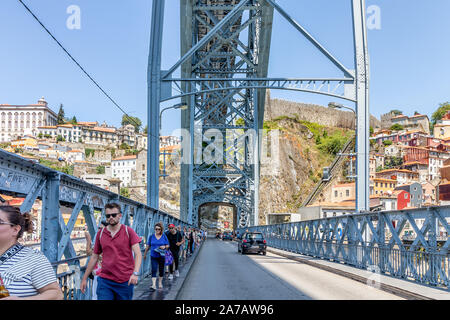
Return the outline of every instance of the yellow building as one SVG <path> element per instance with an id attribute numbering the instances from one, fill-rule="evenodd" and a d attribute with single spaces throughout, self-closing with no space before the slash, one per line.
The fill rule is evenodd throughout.
<path id="1" fill-rule="evenodd" d="M 37 148 L 37 139 L 27 136 L 23 138 L 18 140 L 11 141 L 11 147 L 14 148 L 26 148 L 24 147 L 33 148 Z"/>
<path id="2" fill-rule="evenodd" d="M 373 181 L 374 190 L 373 188 L 374 195 L 392 194 L 397 185 L 397 180 L 389 179 L 378 178 L 374 178 Z"/>

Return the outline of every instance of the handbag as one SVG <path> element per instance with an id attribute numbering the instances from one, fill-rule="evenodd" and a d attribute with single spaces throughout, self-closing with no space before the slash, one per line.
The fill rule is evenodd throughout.
<path id="1" fill-rule="evenodd" d="M 167 250 L 165 256 L 165 265 L 172 265 L 174 260 L 173 257 L 173 256 L 170 250 Z"/>

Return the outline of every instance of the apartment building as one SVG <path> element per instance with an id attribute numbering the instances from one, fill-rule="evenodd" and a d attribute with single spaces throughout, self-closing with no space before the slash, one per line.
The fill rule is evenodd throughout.
<path id="1" fill-rule="evenodd" d="M 133 155 L 131 156 L 126 156 L 113 159 L 111 163 L 112 175 L 113 178 L 121 179 L 121 186 L 126 187 L 131 185 L 132 181 L 132 170 L 136 170 L 137 156 Z"/>

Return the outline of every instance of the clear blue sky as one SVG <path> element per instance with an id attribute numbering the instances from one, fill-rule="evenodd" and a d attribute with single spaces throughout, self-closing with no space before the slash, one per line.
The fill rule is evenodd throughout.
<path id="1" fill-rule="evenodd" d="M 450 58 L 450 25 L 447 20 L 450 9 L 450 0 L 421 1 L 399 0 L 368 0 L 367 5 L 377 4 L 381 9 L 381 30 L 369 30 L 368 35 L 371 64 L 371 89 L 370 93 L 371 113 L 378 117 L 383 113 L 395 108 L 410 114 L 416 111 L 430 115 L 440 103 L 450 100 Z M 42 21 L 85 68 L 127 112 L 142 119 L 146 124 L 147 88 L 146 78 L 150 30 L 151 0 L 114 1 L 102 0 L 24 0 Z M 34 104 L 41 96 L 45 97 L 51 108 L 57 112 L 60 103 L 64 104 L 66 116 L 76 116 L 79 121 L 95 120 L 119 126 L 122 115 L 85 76 L 33 19 L 17 0 L 1 0 L 0 6 L 0 103 L 19 104 Z M 349 68 L 353 68 L 350 0 L 277 0 L 283 6 L 337 57 Z M 269 76 L 303 77 L 338 76 L 342 75 L 276 13 L 274 24 Z M 179 9 L 177 0 L 166 0 L 166 8 L 163 59 L 163 68 L 168 69 L 179 57 Z M 292 100 L 326 105 L 333 98 L 300 93 L 273 91 L 271 96 Z M 78 5 L 81 10 L 81 30 L 71 30 L 66 27 L 67 9 L 71 5 Z M 168 134 L 179 127 L 178 111 L 167 111 L 163 119 L 163 133 Z"/>

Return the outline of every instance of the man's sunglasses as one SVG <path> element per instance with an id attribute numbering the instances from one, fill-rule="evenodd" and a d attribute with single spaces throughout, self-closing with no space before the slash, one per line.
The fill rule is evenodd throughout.
<path id="1" fill-rule="evenodd" d="M 15 226 L 15 224 L 9 222 L 1 221 L 0 219 L 0 225 L 8 225 Z"/>
<path id="2" fill-rule="evenodd" d="M 118 214 L 116 213 L 112 213 L 114 214 L 105 214 L 106 218 L 109 219 L 111 217 L 115 218 Z"/>

